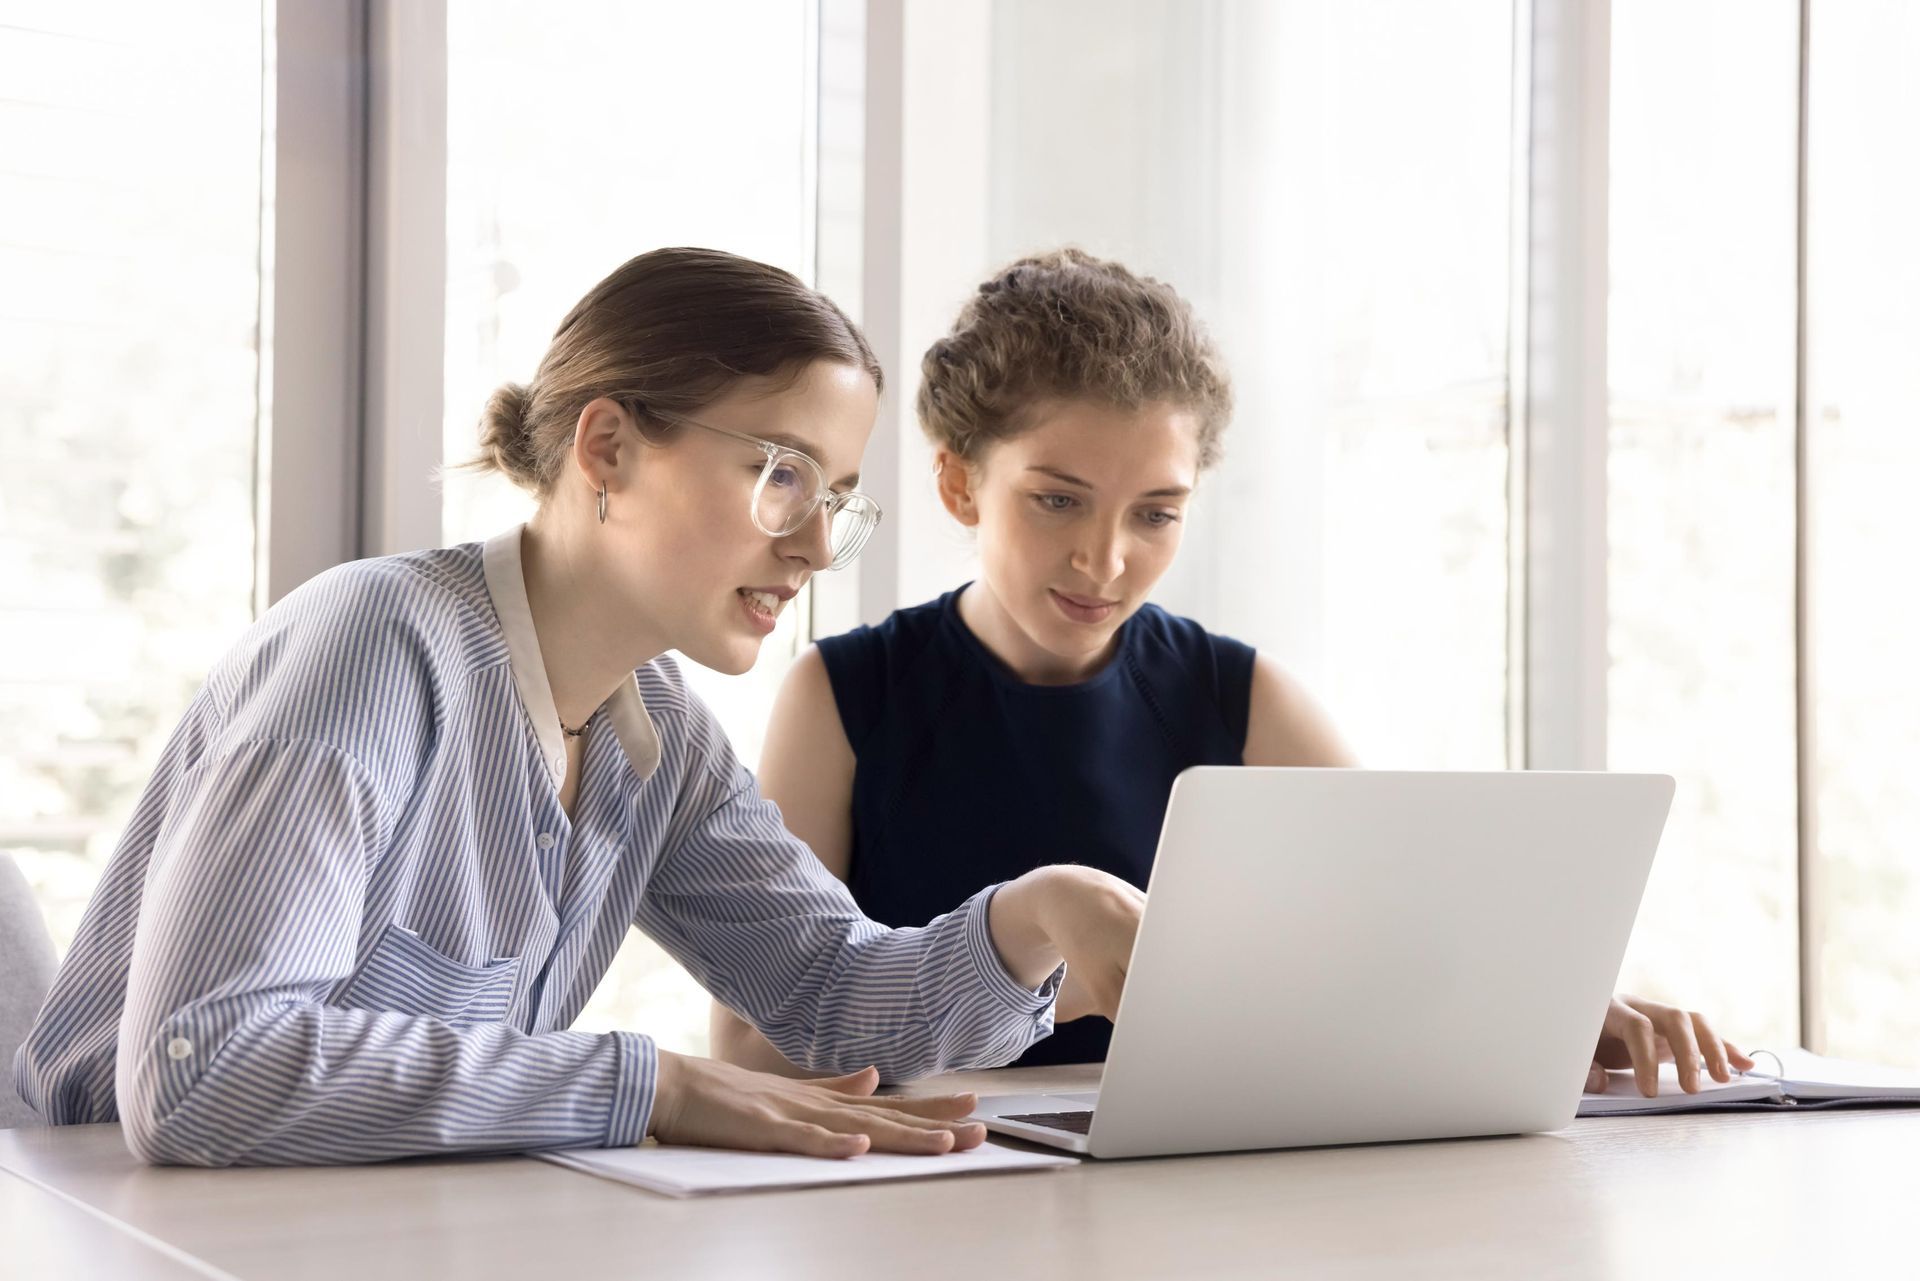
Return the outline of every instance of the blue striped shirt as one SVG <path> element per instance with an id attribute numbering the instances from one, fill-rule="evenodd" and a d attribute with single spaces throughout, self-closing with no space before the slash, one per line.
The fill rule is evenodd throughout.
<path id="1" fill-rule="evenodd" d="M 790 1059 L 818 1069 L 852 1070 L 873 1062 L 889 1080 L 1009 1061 L 1051 1029 L 1059 972 L 1035 993 L 1004 970 L 987 929 L 991 887 L 923 927 L 889 930 L 862 916 L 845 888 L 789 833 L 670 658 L 644 665 L 589 720 L 573 818 L 559 804 L 567 757 L 527 601 L 517 528 L 487 543 L 356 562 L 324 573 L 266 612 L 213 671 L 166 746 L 14 1068 L 21 1095 L 53 1124 L 121 1120 L 131 1149 L 145 1161 L 205 1165 L 357 1162 L 433 1152 L 631 1145 L 646 1135 L 656 1079 L 657 1049 L 645 1034 L 568 1031 L 633 924 L 652 936 L 720 1000 L 747 1016 Z"/>

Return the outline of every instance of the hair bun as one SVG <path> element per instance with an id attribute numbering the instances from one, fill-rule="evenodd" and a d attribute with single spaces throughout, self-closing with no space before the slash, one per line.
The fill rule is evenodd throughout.
<path id="1" fill-rule="evenodd" d="M 538 471 L 527 427 L 529 389 L 523 384 L 508 382 L 497 388 L 490 396 L 482 413 L 479 436 L 482 452 L 495 468 L 519 484 L 538 483 Z"/>

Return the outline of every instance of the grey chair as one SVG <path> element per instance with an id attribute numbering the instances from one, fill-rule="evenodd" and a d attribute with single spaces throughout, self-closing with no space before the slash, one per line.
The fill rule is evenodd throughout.
<path id="1" fill-rule="evenodd" d="M 42 1123 L 40 1117 L 19 1097 L 14 1087 L 12 1066 L 15 1053 L 26 1036 L 51 985 L 57 964 L 56 950 L 32 890 L 11 855 L 0 852 L 0 1130 Z"/>

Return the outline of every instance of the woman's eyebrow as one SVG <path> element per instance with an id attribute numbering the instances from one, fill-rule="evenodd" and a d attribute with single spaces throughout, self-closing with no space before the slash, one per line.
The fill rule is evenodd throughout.
<path id="1" fill-rule="evenodd" d="M 1050 466 L 1036 464 L 1028 466 L 1026 470 L 1041 473 L 1064 483 L 1091 490 L 1095 487 L 1089 482 Z"/>
<path id="2" fill-rule="evenodd" d="M 1092 484 L 1071 474 L 1049 466 L 1036 464 L 1028 466 L 1026 470 L 1041 473 L 1061 482 L 1090 490 L 1096 488 Z M 1175 485 L 1157 488 L 1143 493 L 1139 497 L 1150 498 L 1175 498 L 1188 496 L 1192 491 L 1190 486 Z"/>
<path id="3" fill-rule="evenodd" d="M 820 460 L 814 454 L 811 445 L 794 437 L 782 434 L 769 434 L 760 438 L 804 456 L 818 464 Z M 857 488 L 861 474 L 857 472 L 831 482 L 832 486 L 840 489 Z"/>

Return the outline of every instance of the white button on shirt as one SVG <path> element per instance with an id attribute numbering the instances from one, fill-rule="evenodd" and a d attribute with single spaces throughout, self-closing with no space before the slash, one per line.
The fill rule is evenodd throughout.
<path id="1" fill-rule="evenodd" d="M 622 684 L 589 722 L 572 825 L 557 801 L 567 757 L 524 591 L 517 528 L 488 543 L 360 561 L 328 571 L 273 606 L 214 669 L 165 748 L 14 1069 L 20 1093 L 53 1124 L 122 1120 L 129 1146 L 147 1161 L 209 1165 L 343 1163 L 434 1152 L 632 1145 L 647 1133 L 658 1054 L 646 1034 L 567 1031 L 610 964 L 630 923 L 648 932 L 722 1001 L 754 1021 L 787 1056 L 817 1070 L 846 1071 L 874 1062 L 889 1079 L 1008 1062 L 1050 1029 L 1058 974 L 1036 994 L 1001 967 L 987 927 L 990 888 L 924 927 L 891 931 L 863 917 L 847 892 L 785 828 L 670 659 L 655 659 Z"/>

